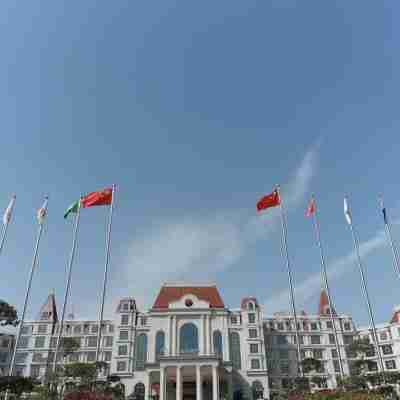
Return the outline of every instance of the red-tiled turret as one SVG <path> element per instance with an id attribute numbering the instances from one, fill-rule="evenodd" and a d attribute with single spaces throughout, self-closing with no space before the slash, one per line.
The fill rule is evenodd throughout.
<path id="1" fill-rule="evenodd" d="M 318 313 L 320 315 L 322 315 L 329 316 L 330 314 L 329 300 L 326 292 L 323 288 L 321 291 L 319 304 Z M 332 306 L 332 315 L 337 315 L 335 310 Z"/>

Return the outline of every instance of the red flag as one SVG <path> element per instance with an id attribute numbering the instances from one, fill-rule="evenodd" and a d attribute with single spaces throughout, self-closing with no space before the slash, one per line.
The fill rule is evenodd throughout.
<path id="1" fill-rule="evenodd" d="M 313 197 L 310 201 L 309 205 L 306 211 L 306 217 L 310 217 L 314 214 L 316 210 L 316 206 L 314 198 Z"/>
<path id="2" fill-rule="evenodd" d="M 272 193 L 263 197 L 258 201 L 256 206 L 258 212 L 262 211 L 262 210 L 277 206 L 280 204 L 280 199 L 279 194 L 277 190 L 274 190 Z"/>
<path id="3" fill-rule="evenodd" d="M 112 201 L 113 192 L 113 188 L 107 188 L 101 191 L 95 192 L 93 192 L 88 194 L 81 199 L 81 204 L 83 208 L 86 208 L 94 206 L 110 205 Z"/>

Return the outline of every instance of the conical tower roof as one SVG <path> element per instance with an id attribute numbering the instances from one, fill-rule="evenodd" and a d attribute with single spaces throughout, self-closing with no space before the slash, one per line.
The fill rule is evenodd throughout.
<path id="1" fill-rule="evenodd" d="M 321 316 L 329 316 L 330 314 L 329 300 L 325 289 L 323 287 L 321 290 L 319 303 L 318 314 Z M 337 314 L 334 308 L 332 306 L 332 315 L 337 316 Z"/>
<path id="2" fill-rule="evenodd" d="M 54 323 L 58 322 L 58 317 L 54 291 L 53 293 L 50 293 L 46 301 L 41 308 L 40 311 L 38 319 L 42 321 L 52 322 Z"/>

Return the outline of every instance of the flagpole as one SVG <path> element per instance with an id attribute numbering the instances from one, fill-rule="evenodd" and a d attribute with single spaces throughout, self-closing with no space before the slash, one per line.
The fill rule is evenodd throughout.
<path id="1" fill-rule="evenodd" d="M 398 252 L 393 240 L 391 230 L 390 224 L 388 220 L 386 212 L 386 208 L 384 206 L 383 198 L 381 198 L 380 201 L 381 206 L 384 218 L 385 228 L 385 232 L 392 251 L 394 268 L 395 272 L 397 275 L 400 280 L 400 276 L 399 257 Z"/>
<path id="2" fill-rule="evenodd" d="M 330 319 L 334 330 L 335 346 L 337 351 L 341 377 L 343 380 L 344 376 L 344 372 L 342 359 L 340 350 L 338 334 L 333 316 L 332 310 L 334 309 L 329 287 L 325 259 L 321 239 L 318 212 L 318 207 L 315 206 L 314 212 L 314 216 L 313 220 L 316 234 L 317 242 L 319 249 L 321 262 L 322 274 L 326 292 L 328 298 L 329 310 Z M 312 200 L 315 204 L 314 196 L 312 196 Z"/>
<path id="3" fill-rule="evenodd" d="M 9 222 L 9 220 L 4 226 L 3 224 L 2 231 L 0 245 L 0 253 L 1 255 L 4 245 L 8 228 Z"/>
<path id="4" fill-rule="evenodd" d="M 282 230 L 282 252 L 286 260 L 286 266 L 290 291 L 290 299 L 293 317 L 294 318 L 297 349 L 298 368 L 301 376 L 303 376 L 303 370 L 301 362 L 300 339 L 298 325 L 297 315 L 295 303 L 293 282 L 292 273 L 289 256 L 288 250 L 287 239 L 287 233 L 285 213 L 282 198 L 280 194 L 279 184 L 276 189 L 278 194 L 279 200 Z"/>
<path id="5" fill-rule="evenodd" d="M 361 261 L 361 257 L 359 251 L 359 245 L 357 235 L 353 226 L 352 218 L 347 213 L 346 217 L 348 224 L 350 227 L 357 259 L 361 280 L 361 285 L 367 306 L 373 333 L 373 337 L 375 342 L 376 348 L 381 369 L 383 376 L 383 380 L 385 383 L 384 370 L 384 366 L 382 356 L 380 350 L 375 321 L 371 304 L 367 288 L 363 267 Z"/>
<path id="6" fill-rule="evenodd" d="M 71 249 L 68 266 L 68 275 L 67 279 L 65 292 L 63 305 L 62 312 L 61 322 L 59 326 L 59 330 L 57 339 L 56 346 L 53 363 L 53 372 L 56 373 L 57 359 L 58 354 L 63 330 L 66 308 L 70 290 L 72 273 L 72 269 L 76 248 L 77 238 L 79 226 L 81 205 L 81 200 L 79 200 L 79 204 L 75 220 L 73 235 L 72 247 Z"/>
<path id="7" fill-rule="evenodd" d="M 106 239 L 106 254 L 104 272 L 103 285 L 101 302 L 99 315 L 98 332 L 96 352 L 96 363 L 98 362 L 100 349 L 101 335 L 101 331 L 103 323 L 104 309 L 105 298 L 108 278 L 108 269 L 110 254 L 110 248 L 111 234 L 113 211 L 114 206 L 115 184 L 112 187 L 112 195 L 110 207 L 108 227 Z"/>
<path id="8" fill-rule="evenodd" d="M 33 277 L 37 263 L 38 254 L 40 241 L 41 240 L 44 224 L 44 220 L 41 224 L 40 222 L 39 225 L 36 242 L 34 249 L 34 253 L 27 285 L 24 303 L 22 315 L 20 322 L 16 341 L 10 365 L 9 376 L 12 376 L 15 365 L 15 360 L 19 342 L 22 332 L 23 325 L 25 320 L 26 311 L 30 293 L 32 282 Z M 8 396 L 8 390 L 6 393 L 5 400 L 7 400 Z M 46 204 L 45 213 L 47 210 L 47 203 Z M 47 201 L 47 196 L 45 200 Z"/>

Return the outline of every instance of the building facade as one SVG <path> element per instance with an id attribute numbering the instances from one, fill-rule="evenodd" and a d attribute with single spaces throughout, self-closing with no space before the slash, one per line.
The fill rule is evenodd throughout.
<path id="1" fill-rule="evenodd" d="M 102 376 L 111 374 L 118 375 L 124 385 L 127 398 L 139 400 L 212 400 L 269 399 L 279 389 L 288 387 L 299 374 L 298 351 L 295 326 L 293 316 L 283 312 L 264 317 L 257 300 L 251 297 L 242 299 L 238 309 L 229 309 L 224 303 L 215 285 L 166 284 L 162 286 L 153 306 L 145 312 L 138 310 L 134 298 L 124 298 L 120 300 L 113 319 L 104 321 L 101 331 L 99 359 L 108 365 Z M 321 361 L 319 369 L 309 374 L 319 378 L 317 386 L 333 388 L 342 370 L 345 375 L 349 374 L 351 355 L 346 353 L 346 347 L 358 333 L 351 317 L 333 311 L 331 315 L 326 294 L 322 290 L 317 313 L 311 316 L 302 311 L 297 317 L 300 345 L 300 359 L 313 358 Z M 35 321 L 26 321 L 22 329 L 22 335 L 17 347 L 14 374 L 28 376 L 44 380 L 47 373 L 53 370 L 55 348 L 60 327 L 54 293 L 50 294 Z M 62 336 L 74 338 L 80 345 L 79 349 L 68 356 L 58 355 L 57 364 L 76 362 L 95 362 L 99 329 L 98 321 L 78 320 L 71 316 L 64 323 Z M 400 363 L 394 354 L 400 355 L 400 309 L 395 311 L 391 323 L 378 327 L 387 370 L 400 368 Z M 0 370 L 7 374 L 14 337 L 2 335 L 0 341 Z M 360 335 L 369 335 L 369 330 L 361 330 Z M 337 351 L 336 338 L 340 352 Z"/>
<path id="2" fill-rule="evenodd" d="M 5 333 L 0 333 L 0 376 L 8 375 L 9 371 L 9 366 L 11 361 L 12 351 L 14 347 L 14 335 Z"/>

